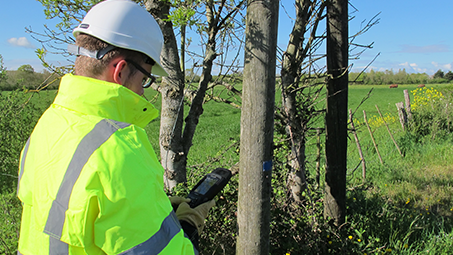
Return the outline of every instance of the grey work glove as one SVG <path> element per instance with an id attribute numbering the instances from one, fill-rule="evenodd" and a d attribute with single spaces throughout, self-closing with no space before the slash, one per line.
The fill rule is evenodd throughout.
<path id="1" fill-rule="evenodd" d="M 205 219 L 206 219 L 210 209 L 214 206 L 215 206 L 215 200 L 213 199 L 198 206 L 194 208 L 192 208 L 185 202 L 180 203 L 180 204 L 176 211 L 177 218 L 181 221 L 185 221 L 197 228 L 199 234 L 201 233 L 205 225 Z"/>
<path id="2" fill-rule="evenodd" d="M 173 197 L 169 197 L 171 204 L 175 212 L 177 211 L 177 209 L 181 203 L 186 202 L 184 203 L 189 203 L 190 201 L 190 199 L 176 196 L 171 196 Z"/>

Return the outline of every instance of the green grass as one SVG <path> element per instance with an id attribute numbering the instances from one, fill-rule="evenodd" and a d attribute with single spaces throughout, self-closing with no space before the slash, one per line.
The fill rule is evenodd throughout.
<path id="1" fill-rule="evenodd" d="M 453 225 L 451 217 L 453 212 L 453 158 L 452 147 L 453 135 L 448 134 L 438 139 L 424 138 L 417 142 L 403 131 L 397 119 L 395 103 L 404 101 L 403 89 L 413 90 L 416 85 L 401 85 L 396 89 L 390 89 L 386 86 L 365 86 L 355 85 L 349 87 L 349 108 L 355 109 L 371 88 L 373 88 L 370 98 L 365 101 L 356 112 L 355 120 L 363 122 L 363 109 L 367 112 L 368 119 L 376 121 L 372 130 L 378 144 L 384 164 L 379 161 L 366 126 L 357 124 L 358 134 L 367 164 L 367 181 L 362 183 L 360 160 L 354 138 L 350 134 L 348 153 L 348 179 L 347 207 L 348 215 L 345 225 L 339 230 L 322 220 L 323 179 L 321 177 L 321 187 L 310 185 L 311 191 L 314 201 L 296 209 L 286 206 L 286 174 L 276 168 L 274 175 L 274 182 L 271 241 L 273 254 L 377 254 L 389 253 L 396 254 L 450 254 L 453 249 Z M 216 166 L 228 167 L 238 162 L 238 149 L 235 145 L 240 137 L 240 109 L 210 101 L 205 104 L 189 155 L 189 171 L 207 171 Z M 207 254 L 223 254 L 224 248 L 227 254 L 234 253 L 234 244 L 237 232 L 235 217 L 237 194 L 237 176 L 235 176 L 218 203 L 215 212 L 208 221 L 202 244 Z M 14 193 L 1 194 L 0 203 L 3 212 L 0 236 L 0 253 L 14 253 L 16 245 L 20 208 Z M 35 94 L 30 101 L 36 105 L 37 111 L 43 111 L 53 100 L 56 91 L 48 91 Z M 308 137 L 307 144 L 309 180 L 313 184 L 314 172 L 314 152 L 316 148 L 316 137 Z M 375 105 L 379 107 L 381 111 L 387 118 L 392 134 L 406 156 L 401 158 L 385 126 L 378 123 L 378 115 Z M 159 153 L 158 139 L 160 123 L 158 119 L 148 125 L 146 129 L 153 147 Z M 153 103 L 160 110 L 160 97 L 149 89 L 146 93 L 148 99 L 154 98 Z M 449 85 L 426 85 L 442 89 Z M 185 117 L 188 112 L 188 107 L 184 105 Z M 229 146 L 233 147 L 223 154 Z"/>
<path id="2" fill-rule="evenodd" d="M 189 151 L 188 166 L 197 166 L 211 159 L 219 157 L 222 152 L 230 146 L 239 141 L 240 129 L 240 116 L 241 110 L 232 106 L 221 103 L 217 103 L 213 101 L 209 101 L 203 105 L 204 112 L 199 121 L 193 140 L 193 144 Z M 158 118 L 149 124 L 146 128 L 150 141 L 157 154 L 159 154 L 159 134 L 160 122 Z M 156 92 L 148 90 L 145 95 L 148 99 L 153 98 L 152 102 L 156 108 L 160 110 L 161 106 L 161 96 L 156 96 Z M 233 164 L 237 162 L 230 152 L 225 155 L 228 158 L 221 158 L 221 162 L 216 165 L 229 163 Z M 190 110 L 187 104 L 184 104 L 184 119 Z"/>

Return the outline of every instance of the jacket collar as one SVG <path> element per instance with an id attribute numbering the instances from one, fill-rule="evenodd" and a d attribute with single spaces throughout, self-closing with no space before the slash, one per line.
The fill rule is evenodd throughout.
<path id="1" fill-rule="evenodd" d="M 150 103 L 136 93 L 121 85 L 87 77 L 68 74 L 62 77 L 58 93 L 55 99 L 54 104 L 58 105 L 83 114 L 94 115 L 114 120 L 133 124 L 143 128 L 152 120 L 158 116 L 158 110 Z"/>

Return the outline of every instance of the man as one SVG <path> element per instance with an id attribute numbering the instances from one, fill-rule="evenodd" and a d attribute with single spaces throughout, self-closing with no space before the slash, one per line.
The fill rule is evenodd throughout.
<path id="1" fill-rule="evenodd" d="M 150 121 L 158 116 L 158 111 L 142 97 L 144 88 L 149 87 L 154 80 L 152 74 L 167 75 L 160 63 L 160 54 L 163 43 L 163 37 L 156 21 L 140 6 L 129 0 L 107 0 L 93 7 L 73 33 L 76 38 L 76 45 L 69 45 L 68 50 L 78 56 L 75 63 L 75 75 L 67 74 L 62 78 L 58 94 L 54 102 L 40 119 L 22 152 L 19 172 L 18 195 L 23 204 L 23 209 L 18 254 L 197 254 L 197 232 L 201 231 L 209 209 L 214 205 L 214 200 L 191 209 L 183 198 L 172 198 L 172 204 L 164 192 L 163 181 L 163 170 L 143 129 Z"/>

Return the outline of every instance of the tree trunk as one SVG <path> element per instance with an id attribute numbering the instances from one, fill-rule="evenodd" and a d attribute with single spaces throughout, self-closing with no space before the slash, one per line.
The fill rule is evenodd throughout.
<path id="1" fill-rule="evenodd" d="M 162 164 L 165 169 L 165 174 L 164 179 L 166 187 L 171 190 L 178 183 L 186 182 L 186 167 L 188 154 L 191 147 L 194 134 L 200 117 L 203 112 L 203 105 L 208 85 L 212 77 L 211 73 L 214 59 L 217 57 L 216 48 L 216 37 L 219 31 L 227 26 L 227 22 L 239 11 L 243 1 L 242 1 L 221 20 L 222 10 L 227 4 L 225 0 L 218 2 L 211 0 L 206 1 L 206 15 L 208 26 L 208 41 L 206 45 L 205 56 L 203 62 L 203 69 L 198 88 L 191 102 L 190 110 L 185 120 L 186 124 L 183 131 L 183 111 L 182 102 L 184 94 L 184 85 L 185 79 L 180 60 L 172 24 L 168 19 L 170 5 L 169 1 L 147 0 L 146 5 L 148 10 L 155 17 L 159 24 L 163 33 L 165 42 L 161 57 L 163 64 L 170 76 L 163 78 L 163 86 L 159 88 L 162 95 L 161 123 L 160 132 L 161 158 Z M 218 10 L 216 14 L 215 11 L 214 5 L 218 5 Z"/>
<path id="2" fill-rule="evenodd" d="M 288 186 L 295 201 L 301 201 L 301 192 L 306 188 L 305 171 L 305 132 L 302 119 L 297 108 L 298 104 L 296 100 L 297 96 L 301 61 L 305 56 L 298 57 L 303 50 L 304 35 L 306 31 L 306 27 L 308 20 L 308 11 L 310 4 L 310 0 L 296 0 L 296 20 L 292 31 L 290 35 L 290 40 L 283 56 L 281 76 L 282 82 L 282 102 L 286 116 L 286 124 L 288 133 L 291 143 L 291 152 L 289 156 L 289 163 L 290 169 L 288 179 Z"/>
<path id="3" fill-rule="evenodd" d="M 327 70 L 328 74 L 327 93 L 326 130 L 326 194 L 324 202 L 324 215 L 334 220 L 335 224 L 339 226 L 344 223 L 346 210 L 346 179 L 347 135 L 347 123 L 348 115 L 347 111 L 348 95 L 348 0 L 329 0 L 327 7 Z"/>
<path id="4" fill-rule="evenodd" d="M 275 0 L 249 0 L 247 8 L 245 56 L 241 122 L 240 166 L 238 210 L 238 220 L 239 232 L 236 250 L 237 254 L 257 255 L 269 254 L 270 212 L 270 202 L 272 163 L 273 127 L 275 92 L 275 80 L 277 32 L 279 1 Z"/>
<path id="5" fill-rule="evenodd" d="M 184 152 L 182 142 L 183 107 L 182 102 L 184 94 L 184 76 L 181 70 L 177 45 L 172 23 L 168 20 L 168 16 L 170 7 L 169 2 L 163 1 L 148 0 L 146 3 L 147 10 L 154 16 L 162 31 L 164 38 L 164 44 L 161 55 L 162 64 L 169 75 L 163 78 L 159 91 L 162 96 L 162 100 L 160 132 L 160 145 L 161 163 L 165 170 L 164 181 L 166 188 L 170 190 L 174 188 L 176 184 L 186 182 L 186 168 L 187 156 Z"/>
<path id="6" fill-rule="evenodd" d="M 216 38 L 219 27 L 218 26 L 218 17 L 216 18 L 213 12 L 214 6 L 214 1 L 207 1 L 206 6 L 206 16 L 208 24 L 208 40 L 205 51 L 205 56 L 203 62 L 202 73 L 200 79 L 199 85 L 196 93 L 192 101 L 190 109 L 187 117 L 185 121 L 186 125 L 183 132 L 184 150 L 185 154 L 187 155 L 191 146 L 195 130 L 198 124 L 200 115 L 203 113 L 203 105 L 206 92 L 208 85 L 211 80 L 212 76 L 211 74 L 212 70 L 213 62 L 217 55 L 216 52 Z"/>

